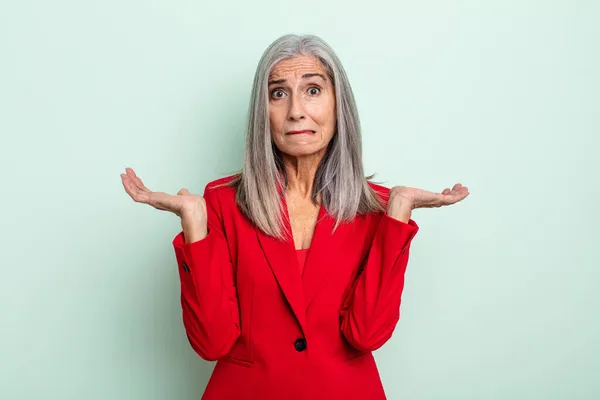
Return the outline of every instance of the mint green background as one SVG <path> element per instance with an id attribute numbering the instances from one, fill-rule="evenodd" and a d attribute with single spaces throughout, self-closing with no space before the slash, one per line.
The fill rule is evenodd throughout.
<path id="1" fill-rule="evenodd" d="M 438 191 L 459 181 L 470 188 L 470 198 L 449 208 L 414 211 L 421 230 L 413 244 L 400 323 L 391 341 L 375 354 L 389 399 L 600 399 L 599 182 L 600 5 L 591 1 L 322 1 L 284 2 L 116 1 L 5 1 L 0 8 L 0 155 L 2 219 L 0 262 L 0 399 L 199 399 L 213 366 L 197 357 L 188 344 L 181 322 L 177 271 L 171 241 L 180 229 L 178 218 L 129 200 L 118 177 L 127 165 L 133 167 L 152 190 L 176 193 L 182 186 L 199 193 L 206 182 L 232 172 L 241 165 L 245 120 L 252 77 L 261 52 L 283 33 L 315 33 L 329 42 L 342 59 L 356 94 L 364 130 L 365 169 L 388 185 L 407 185 Z"/>

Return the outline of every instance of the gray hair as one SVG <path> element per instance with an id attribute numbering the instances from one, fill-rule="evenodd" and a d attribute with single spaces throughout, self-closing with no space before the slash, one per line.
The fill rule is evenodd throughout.
<path id="1" fill-rule="evenodd" d="M 363 171 L 360 121 L 352 89 L 343 66 L 331 47 L 322 39 L 313 35 L 299 35 L 287 34 L 274 41 L 263 53 L 255 73 L 249 109 L 243 170 L 228 184 L 236 188 L 236 202 L 241 211 L 264 233 L 283 240 L 291 234 L 284 227 L 281 197 L 285 191 L 287 183 L 281 155 L 273 142 L 270 130 L 268 81 L 270 73 L 279 61 L 301 55 L 314 57 L 320 61 L 333 83 L 336 101 L 336 129 L 325 154 L 318 167 L 314 180 L 312 199 L 316 204 L 319 193 L 327 213 L 336 219 L 335 229 L 340 223 L 354 219 L 356 215 L 385 210 L 381 200 L 367 182 L 373 177 L 365 177 Z"/>

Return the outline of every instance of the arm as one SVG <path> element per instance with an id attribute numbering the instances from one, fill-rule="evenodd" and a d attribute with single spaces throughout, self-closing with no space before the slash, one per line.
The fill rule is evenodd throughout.
<path id="1" fill-rule="evenodd" d="M 351 345 L 361 351 L 373 351 L 382 346 L 391 336 L 399 319 L 401 298 L 403 292 L 405 271 L 408 263 L 410 245 L 418 230 L 417 224 L 408 217 L 396 219 L 385 213 L 381 218 L 376 230 L 366 259 L 359 269 L 359 273 L 352 286 L 341 308 L 341 332 Z"/>
<path id="2" fill-rule="evenodd" d="M 446 188 L 439 193 L 403 186 L 396 186 L 390 189 L 388 194 L 384 193 L 383 200 L 387 202 L 387 208 L 380 220 L 367 257 L 349 291 L 340 311 L 342 333 L 351 345 L 362 351 L 372 351 L 382 346 L 391 336 L 400 316 L 400 306 L 406 268 L 408 263 L 410 245 L 419 228 L 410 217 L 412 209 L 423 208 L 434 208 L 450 205 L 461 201 L 469 195 L 468 188 L 458 183 L 451 188 Z"/>
<path id="3" fill-rule="evenodd" d="M 224 233 L 219 203 L 215 192 L 206 186 L 204 194 L 207 211 L 208 234 L 203 238 L 189 243 L 185 241 L 184 233 L 180 232 L 173 241 L 179 272 L 181 287 L 181 300 L 184 326 L 192 348 L 205 360 L 214 361 L 226 355 L 230 351 L 240 334 L 239 310 L 232 263 Z"/>

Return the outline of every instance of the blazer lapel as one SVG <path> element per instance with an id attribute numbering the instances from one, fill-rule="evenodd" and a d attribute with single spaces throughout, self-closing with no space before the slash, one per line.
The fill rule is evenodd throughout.
<path id="1" fill-rule="evenodd" d="M 285 297 L 292 309 L 305 335 L 306 335 L 306 318 L 304 296 L 302 286 L 302 278 L 298 264 L 293 239 L 282 241 L 265 234 L 259 229 L 255 229 L 263 252 L 274 275 Z M 291 226 L 285 200 L 282 196 L 284 215 L 284 222 L 291 233 Z"/>

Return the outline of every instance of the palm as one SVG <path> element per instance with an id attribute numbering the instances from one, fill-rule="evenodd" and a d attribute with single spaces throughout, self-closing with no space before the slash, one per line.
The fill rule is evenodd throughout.
<path id="1" fill-rule="evenodd" d="M 185 189 L 180 190 L 177 195 L 172 195 L 162 192 L 154 192 L 147 188 L 131 168 L 126 168 L 126 173 L 121 175 L 123 186 L 130 197 L 136 202 L 147 204 L 157 209 L 172 212 L 180 217 L 183 210 L 196 207 L 203 202 L 202 196 L 193 195 Z"/>
<path id="2" fill-rule="evenodd" d="M 427 191 L 422 189 L 399 186 L 392 188 L 390 197 L 397 197 L 410 203 L 413 209 L 420 208 L 435 208 L 454 204 L 461 201 L 469 195 L 469 191 L 468 188 L 458 183 L 451 188 L 445 188 L 442 192 L 438 193 Z"/>

